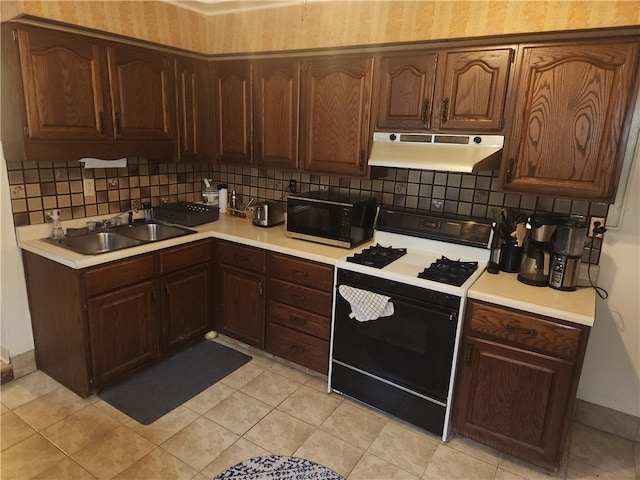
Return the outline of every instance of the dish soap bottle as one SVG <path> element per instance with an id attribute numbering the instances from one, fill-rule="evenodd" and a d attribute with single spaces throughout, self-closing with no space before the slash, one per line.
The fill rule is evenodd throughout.
<path id="1" fill-rule="evenodd" d="M 56 209 L 51 211 L 50 217 L 52 222 L 51 239 L 58 240 L 64 238 L 64 231 L 61 225 L 60 218 L 60 211 Z"/>

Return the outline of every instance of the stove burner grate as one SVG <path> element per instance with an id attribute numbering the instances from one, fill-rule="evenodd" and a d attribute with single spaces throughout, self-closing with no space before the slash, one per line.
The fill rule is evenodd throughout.
<path id="1" fill-rule="evenodd" d="M 478 267 L 478 261 L 463 262 L 458 260 L 451 260 L 443 256 L 431 264 L 430 267 L 424 269 L 417 277 L 456 286 L 461 286 L 475 271 Z"/>
<path id="2" fill-rule="evenodd" d="M 401 248 L 385 247 L 378 244 L 365 249 L 345 259 L 349 262 L 360 264 L 380 269 L 383 268 L 407 253 L 407 248 Z"/>

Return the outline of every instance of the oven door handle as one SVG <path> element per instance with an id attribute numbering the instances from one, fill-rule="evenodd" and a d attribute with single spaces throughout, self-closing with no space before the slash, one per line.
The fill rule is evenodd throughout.
<path id="1" fill-rule="evenodd" d="M 381 295 L 388 296 L 391 303 L 402 303 L 414 307 L 434 311 L 449 317 L 447 318 L 453 322 L 458 320 L 458 310 L 459 306 L 455 307 L 448 307 L 428 302 L 421 299 L 411 298 L 400 295 L 395 295 L 382 291 L 376 289 L 372 289 L 355 284 L 356 285 L 343 283 L 352 287 L 366 290 Z M 337 294 L 340 299 L 348 304 L 349 302 L 340 295 Z"/>
<path id="2" fill-rule="evenodd" d="M 449 307 L 443 306 L 419 299 L 411 298 L 399 295 L 386 295 L 390 297 L 389 301 L 392 302 L 408 304 L 409 305 L 436 311 L 443 314 L 448 315 L 450 321 L 456 321 L 458 317 L 458 307 Z M 383 295 L 386 294 L 378 292 Z"/>

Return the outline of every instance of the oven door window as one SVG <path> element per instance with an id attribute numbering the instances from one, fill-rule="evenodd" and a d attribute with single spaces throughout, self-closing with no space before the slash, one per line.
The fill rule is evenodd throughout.
<path id="1" fill-rule="evenodd" d="M 422 303 L 417 300 L 400 297 L 393 297 L 394 315 L 364 322 L 349 318 L 351 307 L 339 294 L 336 299 L 336 312 L 334 328 L 333 358 L 355 368 L 440 401 L 446 402 L 450 380 L 457 323 L 457 311 Z"/>

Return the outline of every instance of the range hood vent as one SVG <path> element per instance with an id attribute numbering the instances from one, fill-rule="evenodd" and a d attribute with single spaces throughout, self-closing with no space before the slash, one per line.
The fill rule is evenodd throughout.
<path id="1" fill-rule="evenodd" d="M 369 165 L 374 166 L 429 170 L 474 173 L 498 169 L 500 165 L 501 153 L 504 142 L 504 136 L 494 135 L 461 135 L 404 133 L 376 132 L 373 138 L 373 143 Z"/>

